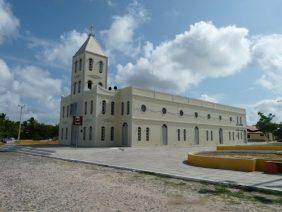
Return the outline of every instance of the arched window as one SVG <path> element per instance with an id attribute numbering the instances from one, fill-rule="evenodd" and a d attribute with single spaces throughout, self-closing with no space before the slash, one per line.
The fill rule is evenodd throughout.
<path id="1" fill-rule="evenodd" d="M 83 70 L 82 69 L 82 59 L 80 59 L 79 62 L 79 71 Z"/>
<path id="2" fill-rule="evenodd" d="M 207 116 L 207 119 L 210 119 L 211 117 L 211 115 L 209 113 Z"/>
<path id="3" fill-rule="evenodd" d="M 90 109 L 90 114 L 93 114 L 93 100 L 91 100 Z"/>
<path id="4" fill-rule="evenodd" d="M 213 141 L 213 131 L 209 132 L 211 133 L 211 141 Z"/>
<path id="5" fill-rule="evenodd" d="M 81 89 L 81 81 L 79 81 L 78 84 L 78 93 L 80 93 Z"/>
<path id="6" fill-rule="evenodd" d="M 65 137 L 65 139 L 68 139 L 68 128 L 66 128 Z"/>
<path id="7" fill-rule="evenodd" d="M 121 105 L 121 115 L 124 115 L 124 102 L 122 102 Z"/>
<path id="8" fill-rule="evenodd" d="M 86 138 L 86 127 L 83 127 L 83 140 L 87 139 Z"/>
<path id="9" fill-rule="evenodd" d="M 180 110 L 179 114 L 181 115 L 179 116 L 183 116 L 184 114 L 183 110 Z"/>
<path id="10" fill-rule="evenodd" d="M 93 69 L 93 60 L 94 59 L 90 58 L 88 63 L 88 67 L 91 72 Z"/>
<path id="11" fill-rule="evenodd" d="M 62 110 L 62 116 L 64 119 L 65 113 L 65 107 L 63 105 Z"/>
<path id="12" fill-rule="evenodd" d="M 167 111 L 166 108 L 162 108 L 162 114 L 166 114 Z"/>
<path id="13" fill-rule="evenodd" d="M 62 127 L 61 130 L 61 140 L 63 140 L 64 131 Z"/>
<path id="14" fill-rule="evenodd" d="M 229 130 L 229 140 L 231 140 L 231 132 Z"/>
<path id="15" fill-rule="evenodd" d="M 186 141 L 186 129 L 183 129 L 183 140 Z"/>
<path id="16" fill-rule="evenodd" d="M 97 83 L 100 84 L 98 85 L 102 87 L 103 85 L 103 83 L 102 82 Z"/>
<path id="17" fill-rule="evenodd" d="M 87 113 L 87 101 L 85 101 L 85 105 L 84 110 L 86 116 Z"/>
<path id="18" fill-rule="evenodd" d="M 105 114 L 106 112 L 106 101 L 104 99 L 102 102 L 102 114 Z"/>
<path id="19" fill-rule="evenodd" d="M 239 132 L 237 132 L 237 137 L 239 141 Z"/>
<path id="20" fill-rule="evenodd" d="M 149 133 L 150 135 L 150 130 L 148 126 L 146 129 L 146 141 L 149 141 L 149 135 L 150 137 Z"/>
<path id="21" fill-rule="evenodd" d="M 103 71 L 103 62 L 101 60 L 99 63 L 99 73 L 102 73 Z"/>
<path id="22" fill-rule="evenodd" d="M 78 83 L 74 82 L 73 89 L 73 94 L 77 93 L 76 92 L 76 88 L 77 84 Z"/>
<path id="23" fill-rule="evenodd" d="M 88 89 L 92 89 L 92 84 L 93 84 L 91 80 L 89 80 L 87 84 L 88 85 Z"/>
<path id="24" fill-rule="evenodd" d="M 114 127 L 111 127 L 111 137 L 110 135 L 111 141 L 114 141 Z"/>
<path id="25" fill-rule="evenodd" d="M 141 127 L 138 127 L 138 141 L 141 141 Z"/>
<path id="26" fill-rule="evenodd" d="M 206 139 L 208 142 L 209 138 L 209 133 L 207 129 L 206 134 Z"/>
<path id="27" fill-rule="evenodd" d="M 219 120 L 222 120 L 222 116 L 220 114 L 219 116 Z"/>
<path id="28" fill-rule="evenodd" d="M 179 142 L 180 140 L 180 129 L 177 130 L 177 136 Z"/>
<path id="29" fill-rule="evenodd" d="M 115 107 L 115 103 L 113 102 L 111 102 L 111 115 L 114 115 Z"/>
<path id="30" fill-rule="evenodd" d="M 92 126 L 90 126 L 89 129 L 89 140 L 92 140 Z"/>
<path id="31" fill-rule="evenodd" d="M 77 61 L 75 61 L 74 68 L 75 74 L 77 71 Z"/>
<path id="32" fill-rule="evenodd" d="M 232 132 L 232 137 L 234 141 L 235 139 L 235 134 L 236 133 Z"/>
<path id="33" fill-rule="evenodd" d="M 67 105 L 67 108 L 66 117 L 68 117 L 70 113 L 69 112 L 69 105 Z"/>
<path id="34" fill-rule="evenodd" d="M 232 122 L 232 117 L 228 118 L 230 119 L 230 122 Z"/>
<path id="35" fill-rule="evenodd" d="M 198 116 L 198 113 L 196 111 L 194 114 L 195 118 L 199 117 Z"/>
<path id="36" fill-rule="evenodd" d="M 127 115 L 131 114 L 130 113 L 130 103 L 131 102 L 127 101 Z"/>
<path id="37" fill-rule="evenodd" d="M 103 125 L 101 128 L 101 141 L 104 141 L 105 139 L 105 128 Z"/>

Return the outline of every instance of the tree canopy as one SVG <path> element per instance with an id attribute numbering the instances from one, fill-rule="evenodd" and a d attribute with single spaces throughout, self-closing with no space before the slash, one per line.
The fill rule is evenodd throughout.
<path id="1" fill-rule="evenodd" d="M 43 123 L 39 123 L 35 118 L 31 117 L 31 118 L 27 120 L 22 123 L 21 132 L 21 139 L 31 139 L 35 140 L 52 139 L 58 136 L 58 125 L 48 125 Z M 8 119 L 5 113 L 0 113 L 0 139 L 6 138 L 10 137 L 17 138 L 19 123 Z"/>

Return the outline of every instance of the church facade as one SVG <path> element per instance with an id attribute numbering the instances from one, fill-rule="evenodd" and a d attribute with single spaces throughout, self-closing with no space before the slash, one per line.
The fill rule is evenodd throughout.
<path id="1" fill-rule="evenodd" d="M 128 147 L 137 146 L 180 146 L 199 145 L 238 144 L 246 142 L 246 113 L 245 109 L 170 94 L 132 87 L 128 87 L 120 89 L 107 87 L 108 67 L 108 59 L 93 35 L 90 34 L 85 42 L 73 57 L 71 84 L 71 95 L 61 98 L 61 107 L 59 129 L 59 140 L 60 144 L 77 146 L 94 147 L 105 147 L 124 146 Z"/>

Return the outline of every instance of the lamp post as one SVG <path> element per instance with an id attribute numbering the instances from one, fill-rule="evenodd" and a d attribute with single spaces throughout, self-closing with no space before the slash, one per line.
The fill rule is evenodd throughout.
<path id="1" fill-rule="evenodd" d="M 21 140 L 20 139 L 21 129 L 21 123 L 22 115 L 22 111 L 25 106 L 26 105 L 18 105 L 19 108 L 20 106 L 20 118 L 19 125 L 18 136 L 17 141 Z"/>

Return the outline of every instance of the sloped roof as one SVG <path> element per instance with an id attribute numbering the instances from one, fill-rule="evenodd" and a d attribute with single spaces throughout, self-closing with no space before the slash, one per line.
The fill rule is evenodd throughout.
<path id="1" fill-rule="evenodd" d="M 106 55 L 99 44 L 95 38 L 92 34 L 89 34 L 88 38 L 87 39 L 84 43 L 76 53 L 74 56 L 76 56 L 80 54 L 86 52 L 84 51 L 92 52 L 99 55 L 107 57 Z"/>
<path id="2" fill-rule="evenodd" d="M 252 126 L 246 126 L 247 130 L 250 131 L 255 132 L 259 131 L 256 127 L 255 125 L 250 125 Z"/>

